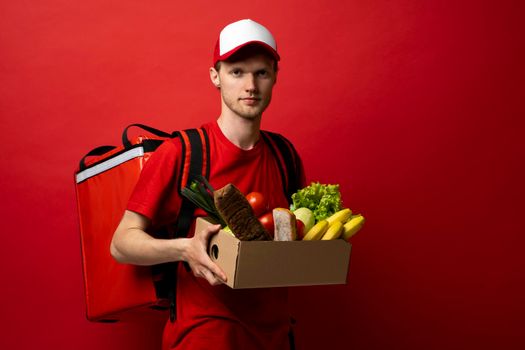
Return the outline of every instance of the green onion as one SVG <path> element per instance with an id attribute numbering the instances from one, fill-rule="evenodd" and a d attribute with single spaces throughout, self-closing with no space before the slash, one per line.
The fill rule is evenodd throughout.
<path id="1" fill-rule="evenodd" d="M 189 187 L 186 187 L 181 190 L 181 194 L 195 205 L 200 208 L 204 210 L 212 219 L 221 224 L 221 228 L 222 227 L 228 226 L 224 220 L 221 216 L 216 207 L 214 203 L 213 194 L 214 190 L 204 176 L 199 175 L 192 181 Z"/>

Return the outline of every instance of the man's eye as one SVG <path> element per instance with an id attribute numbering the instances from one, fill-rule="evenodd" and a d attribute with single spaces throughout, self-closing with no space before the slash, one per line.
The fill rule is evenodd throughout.
<path id="1" fill-rule="evenodd" d="M 261 77 L 267 77 L 268 75 L 268 71 L 264 70 L 259 70 L 257 73 L 258 76 Z"/>
<path id="2" fill-rule="evenodd" d="M 242 72 L 240 69 L 236 69 L 234 70 L 230 73 L 234 76 L 239 76 L 243 73 Z"/>

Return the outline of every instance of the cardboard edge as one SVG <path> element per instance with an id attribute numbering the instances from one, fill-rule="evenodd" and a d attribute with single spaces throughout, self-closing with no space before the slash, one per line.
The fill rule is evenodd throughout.
<path id="1" fill-rule="evenodd" d="M 348 243 L 349 244 L 348 255 L 348 262 L 347 266 L 346 275 L 345 285 L 348 285 L 348 281 L 349 277 L 350 267 L 352 259 L 352 245 L 349 241 Z"/>

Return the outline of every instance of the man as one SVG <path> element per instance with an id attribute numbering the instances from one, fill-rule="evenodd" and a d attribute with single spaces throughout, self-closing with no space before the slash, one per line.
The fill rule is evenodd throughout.
<path id="1" fill-rule="evenodd" d="M 177 193 L 177 171 L 180 167 L 181 143 L 179 139 L 173 139 L 161 145 L 146 164 L 120 224 L 115 232 L 111 246 L 111 253 L 118 262 L 142 265 L 151 265 L 175 261 L 188 262 L 191 272 L 179 266 L 177 281 L 177 302 L 176 321 L 167 323 L 163 338 L 163 349 L 288 349 L 289 315 L 287 307 L 287 290 L 283 288 L 271 288 L 234 290 L 224 285 L 226 276 L 219 266 L 213 263 L 206 252 L 209 238 L 220 230 L 219 226 L 213 226 L 188 238 L 165 240 L 152 237 L 147 232 L 173 223 L 180 209 L 181 199 Z M 214 52 L 214 65 L 209 71 L 211 81 L 219 89 L 221 96 L 221 113 L 216 122 L 203 125 L 209 137 L 210 157 L 210 182 L 216 189 L 233 182 L 244 194 L 254 191 L 261 192 L 268 199 L 270 207 L 287 207 L 288 203 L 283 190 L 277 162 L 268 146 L 260 136 L 260 127 L 262 114 L 271 101 L 273 87 L 276 82 L 279 57 L 273 35 L 260 24 L 250 20 L 242 20 L 228 25 L 221 32 Z M 301 172 L 301 180 L 304 185 L 304 177 Z"/>

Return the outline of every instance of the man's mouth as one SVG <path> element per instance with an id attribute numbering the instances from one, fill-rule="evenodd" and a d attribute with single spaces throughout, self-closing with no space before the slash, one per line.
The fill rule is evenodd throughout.
<path id="1" fill-rule="evenodd" d="M 258 103 L 261 99 L 257 97 L 247 97 L 243 98 L 240 98 L 240 100 L 249 105 L 253 105 Z"/>

